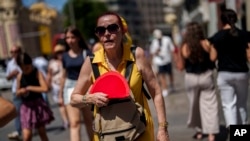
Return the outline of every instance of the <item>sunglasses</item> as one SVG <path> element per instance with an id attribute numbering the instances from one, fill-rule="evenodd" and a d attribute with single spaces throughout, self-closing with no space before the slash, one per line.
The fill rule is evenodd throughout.
<path id="1" fill-rule="evenodd" d="M 105 34 L 106 30 L 110 33 L 113 34 L 117 33 L 119 30 L 119 26 L 116 24 L 111 24 L 106 27 L 102 26 L 100 26 L 96 27 L 95 29 L 95 33 L 99 36 L 103 36 Z"/>

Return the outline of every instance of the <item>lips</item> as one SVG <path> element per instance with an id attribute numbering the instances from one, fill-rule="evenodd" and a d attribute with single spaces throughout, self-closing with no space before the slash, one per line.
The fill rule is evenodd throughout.
<path id="1" fill-rule="evenodd" d="M 107 40 L 105 41 L 104 42 L 104 46 L 107 48 L 113 47 L 114 45 L 114 40 Z"/>
<path id="2" fill-rule="evenodd" d="M 109 43 L 113 42 L 113 40 L 107 40 L 103 43 Z"/>

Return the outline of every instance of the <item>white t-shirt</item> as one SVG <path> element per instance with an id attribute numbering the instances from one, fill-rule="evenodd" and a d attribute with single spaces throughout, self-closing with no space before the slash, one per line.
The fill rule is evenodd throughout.
<path id="1" fill-rule="evenodd" d="M 8 76 L 12 71 L 16 70 L 20 71 L 18 72 L 21 73 L 21 69 L 20 68 L 17 64 L 14 58 L 10 60 L 7 64 L 6 72 L 6 76 Z M 13 77 L 12 80 L 12 93 L 16 93 L 17 82 L 16 77 Z"/>
<path id="2" fill-rule="evenodd" d="M 47 74 L 48 60 L 47 60 L 43 57 L 40 56 L 33 59 L 33 64 L 37 69 L 41 71 L 44 77 L 46 77 Z"/>
<path id="3" fill-rule="evenodd" d="M 154 55 L 153 58 L 153 63 L 160 66 L 165 65 L 171 62 L 172 61 L 171 56 L 171 55 L 175 48 L 172 42 L 171 38 L 167 37 L 168 36 L 163 36 L 161 39 L 161 47 L 158 39 L 153 39 L 150 47 L 150 52 L 151 54 L 155 54 L 159 48 L 160 49 L 160 53 L 159 51 L 158 55 Z"/>

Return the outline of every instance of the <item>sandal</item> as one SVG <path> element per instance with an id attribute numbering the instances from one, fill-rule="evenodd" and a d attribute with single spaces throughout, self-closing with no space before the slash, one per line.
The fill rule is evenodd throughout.
<path id="1" fill-rule="evenodd" d="M 203 132 L 197 132 L 193 135 L 193 139 L 201 140 L 202 139 L 207 137 L 209 135 L 205 134 L 201 133 Z"/>

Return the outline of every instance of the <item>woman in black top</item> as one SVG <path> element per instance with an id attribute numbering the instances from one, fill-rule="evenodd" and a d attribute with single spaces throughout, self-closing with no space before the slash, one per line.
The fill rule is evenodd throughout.
<path id="1" fill-rule="evenodd" d="M 248 84 L 248 69 L 247 62 L 250 58 L 247 52 L 249 52 L 249 39 L 248 33 L 242 30 L 238 29 L 235 25 L 237 21 L 237 15 L 233 10 L 227 9 L 222 12 L 221 21 L 224 27 L 214 35 L 210 40 L 217 51 L 218 55 L 218 73 L 217 82 L 220 93 L 224 115 L 227 127 L 233 124 L 247 124 L 247 106 Z"/>
<path id="2" fill-rule="evenodd" d="M 45 126 L 54 120 L 53 113 L 44 100 L 42 96 L 42 93 L 48 91 L 48 87 L 46 83 L 45 79 L 42 74 L 42 72 L 38 71 L 37 68 L 33 67 L 31 58 L 27 53 L 23 53 L 19 55 L 18 54 L 16 61 L 22 71 L 22 73 L 18 74 L 17 79 L 17 96 L 22 98 L 22 104 L 20 108 L 20 113 L 22 129 L 23 141 L 28 141 L 32 140 L 32 130 L 37 129 L 39 135 L 41 140 L 45 141 L 49 140 L 47 136 Z"/>
<path id="3" fill-rule="evenodd" d="M 187 25 L 183 44 L 181 48 L 181 56 L 183 60 L 186 73 L 185 74 L 185 85 L 188 98 L 190 103 L 188 121 L 188 127 L 196 129 L 196 133 L 194 138 L 199 139 L 204 138 L 203 134 L 208 134 L 208 141 L 214 141 L 215 139 L 214 133 L 215 134 L 219 132 L 218 119 L 218 107 L 213 75 L 214 63 L 216 59 L 216 53 L 215 49 L 210 46 L 208 40 L 206 40 L 202 30 L 202 28 L 197 22 L 192 22 Z"/>

